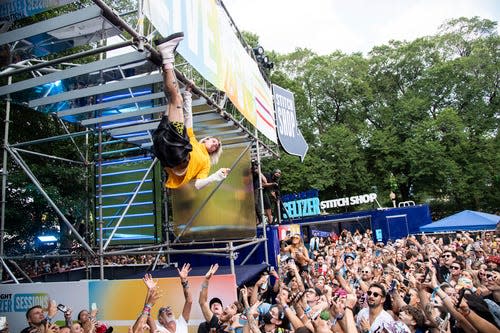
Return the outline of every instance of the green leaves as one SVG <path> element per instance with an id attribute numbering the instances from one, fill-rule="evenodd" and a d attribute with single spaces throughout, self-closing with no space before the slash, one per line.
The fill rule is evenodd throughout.
<path id="1" fill-rule="evenodd" d="M 272 161 L 284 171 L 283 192 L 301 191 L 311 188 L 320 189 L 320 195 L 332 197 L 333 193 L 339 196 L 368 191 L 374 185 L 384 194 L 394 189 L 399 201 L 413 199 L 419 202 L 432 200 L 445 203 L 442 207 L 449 210 L 468 209 L 496 210 L 500 200 L 490 193 L 498 193 L 499 177 L 498 130 L 499 126 L 500 42 L 495 22 L 474 17 L 449 20 L 436 35 L 405 42 L 393 41 L 373 49 L 366 58 L 357 53 L 349 55 L 337 52 L 322 57 L 305 48 L 275 59 L 276 67 L 271 80 L 295 93 L 297 114 L 300 127 L 311 148 L 303 164 L 298 163 L 297 158 L 284 155 L 281 162 Z"/>

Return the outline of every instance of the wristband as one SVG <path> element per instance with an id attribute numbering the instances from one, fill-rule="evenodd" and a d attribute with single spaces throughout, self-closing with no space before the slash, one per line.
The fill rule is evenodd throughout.
<path id="1" fill-rule="evenodd" d="M 304 310 L 304 311 L 307 315 L 311 310 L 311 307 L 308 305 Z"/>
<path id="2" fill-rule="evenodd" d="M 433 293 L 436 293 L 440 288 L 440 286 L 438 286 L 433 289 Z"/>
<path id="3" fill-rule="evenodd" d="M 147 314 L 149 316 L 151 311 L 151 307 L 148 306 L 148 304 L 146 304 L 143 309 L 142 314 Z"/>
<path id="4" fill-rule="evenodd" d="M 202 283 L 201 287 L 204 289 L 208 288 L 208 281 L 207 283 L 206 281 Z"/>
<path id="5" fill-rule="evenodd" d="M 289 307 L 286 303 L 284 306 L 283 304 L 283 311 L 286 311 L 284 310 L 289 309 Z"/>
<path id="6" fill-rule="evenodd" d="M 346 305 L 345 310 L 349 309 L 350 310 L 354 313 L 353 308 L 349 306 L 347 306 Z"/>
<path id="7" fill-rule="evenodd" d="M 468 317 L 470 315 L 471 311 L 469 308 L 467 312 L 461 312 L 464 317 Z"/>
<path id="8" fill-rule="evenodd" d="M 189 288 L 189 283 L 186 279 L 186 281 L 181 281 L 181 284 L 183 288 Z"/>
<path id="9" fill-rule="evenodd" d="M 154 306 L 153 305 L 152 303 L 147 303 L 143 306 L 146 308 L 146 307 L 150 309 Z"/>

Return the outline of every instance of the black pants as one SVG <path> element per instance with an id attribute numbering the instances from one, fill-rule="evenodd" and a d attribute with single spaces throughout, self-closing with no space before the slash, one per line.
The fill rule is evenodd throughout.
<path id="1" fill-rule="evenodd" d="M 167 116 L 163 116 L 158 128 L 153 132 L 153 151 L 155 155 L 160 161 L 163 167 L 174 168 L 180 166 L 187 166 L 189 159 L 189 154 L 192 150 L 192 146 L 187 135 L 186 127 L 182 128 L 182 135 L 173 124 L 169 122 Z"/>

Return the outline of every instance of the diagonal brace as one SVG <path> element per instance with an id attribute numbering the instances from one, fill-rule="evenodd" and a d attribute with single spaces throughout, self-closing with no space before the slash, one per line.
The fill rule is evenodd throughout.
<path id="1" fill-rule="evenodd" d="M 48 202 L 64 222 L 75 235 L 80 242 L 87 250 L 92 256 L 96 255 L 95 253 L 89 245 L 81 236 L 71 223 L 68 220 L 54 202 L 44 190 L 38 180 L 31 171 L 22 158 L 17 152 L 13 150 L 10 146 L 6 145 L 4 148 L 9 152 L 17 163 L 23 170 L 40 192 L 44 196 Z"/>

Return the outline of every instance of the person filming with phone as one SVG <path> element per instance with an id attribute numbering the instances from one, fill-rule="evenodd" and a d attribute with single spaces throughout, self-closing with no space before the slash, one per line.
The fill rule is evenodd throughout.
<path id="1" fill-rule="evenodd" d="M 92 303 L 91 311 L 85 310 L 80 311 L 78 315 L 78 321 L 81 325 L 85 333 L 106 333 L 108 326 L 103 323 L 97 320 L 97 315 L 99 311 L 96 303 Z"/>

